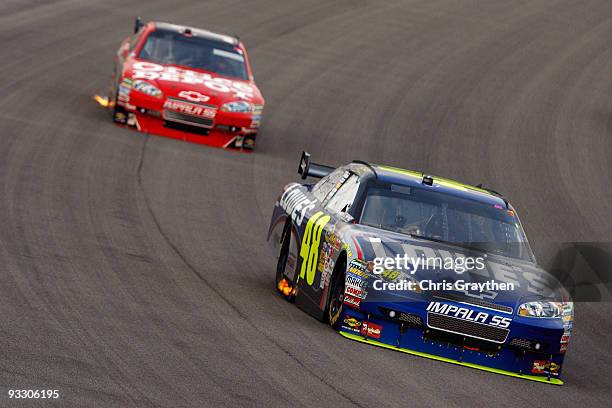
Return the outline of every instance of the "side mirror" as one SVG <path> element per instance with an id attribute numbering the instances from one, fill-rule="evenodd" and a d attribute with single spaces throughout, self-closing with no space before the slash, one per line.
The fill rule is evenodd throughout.
<path id="1" fill-rule="evenodd" d="M 138 33 L 138 32 L 142 27 L 144 24 L 142 21 L 141 17 L 136 17 L 134 24 L 134 34 Z"/>

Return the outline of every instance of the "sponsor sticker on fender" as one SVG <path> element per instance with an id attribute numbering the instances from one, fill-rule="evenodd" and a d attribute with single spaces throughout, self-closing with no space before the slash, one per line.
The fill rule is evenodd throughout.
<path id="1" fill-rule="evenodd" d="M 361 288 L 359 288 L 352 286 L 346 286 L 345 289 L 345 294 L 353 296 L 361 299 L 363 292 Z"/>
<path id="2" fill-rule="evenodd" d="M 343 323 L 342 328 L 356 333 L 360 333 L 362 322 L 353 317 L 349 315 L 347 315 L 344 320 Z"/>
<path id="3" fill-rule="evenodd" d="M 349 295 L 345 295 L 343 300 L 344 304 L 357 308 L 359 308 L 361 300 L 362 299 Z"/>
<path id="4" fill-rule="evenodd" d="M 348 272 L 345 278 L 345 285 L 348 286 L 353 286 L 359 288 L 361 288 L 365 286 L 366 281 L 365 281 L 360 277 Z"/>
<path id="5" fill-rule="evenodd" d="M 362 261 L 358 260 L 353 260 L 349 265 L 349 272 L 363 278 L 369 278 L 369 274 L 365 271 L 367 271 L 367 264 Z"/>
<path id="6" fill-rule="evenodd" d="M 174 111 L 189 115 L 208 118 L 214 118 L 216 115 L 216 109 L 210 107 L 194 104 L 184 101 L 173 99 L 167 99 L 164 103 L 163 107 L 165 109 Z"/>
<path id="7" fill-rule="evenodd" d="M 329 284 L 330 277 L 333 271 L 335 264 L 335 262 L 331 256 L 329 256 L 326 260 L 321 277 L 320 287 L 321 289 L 328 286 Z"/>
<path id="8" fill-rule="evenodd" d="M 348 272 L 345 279 L 344 303 L 350 306 L 356 307 L 358 308 L 365 297 L 364 287 L 366 286 L 367 282 L 360 277 Z"/>
<path id="9" fill-rule="evenodd" d="M 316 200 L 311 200 L 299 189 L 300 185 L 298 184 L 294 184 L 285 191 L 281 197 L 279 204 L 287 213 L 291 215 L 292 220 L 299 226 L 300 226 L 307 212 L 313 210 L 315 207 Z"/>
<path id="10" fill-rule="evenodd" d="M 531 372 L 534 374 L 549 374 L 555 376 L 559 376 L 559 370 L 560 366 L 553 362 L 549 362 L 545 360 L 534 360 Z"/>
<path id="11" fill-rule="evenodd" d="M 361 334 L 370 338 L 379 339 L 381 336 L 382 330 L 382 326 L 380 325 L 375 324 L 371 322 L 364 321 L 361 328 Z"/>

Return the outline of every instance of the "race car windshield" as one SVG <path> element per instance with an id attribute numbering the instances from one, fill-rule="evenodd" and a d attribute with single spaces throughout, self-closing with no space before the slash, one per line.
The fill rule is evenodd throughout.
<path id="1" fill-rule="evenodd" d="M 416 238 L 448 243 L 462 247 L 528 261 L 533 261 L 533 257 L 520 222 L 515 212 L 501 205 L 493 205 L 425 189 L 402 186 L 377 184 L 368 188 L 360 219 L 361 224 L 410 235 Z"/>
<path id="2" fill-rule="evenodd" d="M 209 71 L 225 76 L 244 80 L 248 79 L 245 59 L 240 50 L 232 45 L 193 36 L 187 36 L 177 32 L 153 31 L 148 37 L 138 56 L 141 59 L 161 64 L 168 64 Z"/>

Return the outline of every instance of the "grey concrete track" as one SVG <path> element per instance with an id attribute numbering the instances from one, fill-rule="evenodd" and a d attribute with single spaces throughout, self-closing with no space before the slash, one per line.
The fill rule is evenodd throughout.
<path id="1" fill-rule="evenodd" d="M 404 406 L 609 406 L 612 396 L 611 305 L 580 304 L 562 387 L 547 386 L 352 343 L 278 298 L 272 287 L 274 260 L 266 253 L 265 235 L 273 202 L 283 184 L 293 179 L 300 151 L 309 150 L 317 161 L 337 165 L 356 158 L 413 168 L 474 183 L 482 182 L 504 192 L 518 207 L 531 240 L 537 244 L 553 240 L 611 240 L 612 197 L 610 190 L 612 143 L 612 3 L 608 1 L 451 1 L 236 1 L 79 1 L 3 0 L 0 11 L 0 406 L 26 407 L 347 406 L 379 407 Z M 267 99 L 266 117 L 255 155 L 244 155 L 146 135 L 115 127 L 89 97 L 108 86 L 113 54 L 121 38 L 129 32 L 135 15 L 239 33 L 249 48 L 257 79 Z M 7 399 L 7 389 L 60 389 L 58 401 L 16 401 Z"/>

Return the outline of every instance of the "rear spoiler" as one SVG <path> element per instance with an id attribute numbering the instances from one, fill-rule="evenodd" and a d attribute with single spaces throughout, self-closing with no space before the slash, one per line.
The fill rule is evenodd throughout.
<path id="1" fill-rule="evenodd" d="M 326 176 L 330 173 L 336 169 L 329 166 L 313 163 L 309 160 L 311 155 L 307 152 L 303 151 L 298 169 L 298 174 L 300 174 L 302 179 L 306 179 L 308 177 L 318 178 L 322 178 Z"/>

